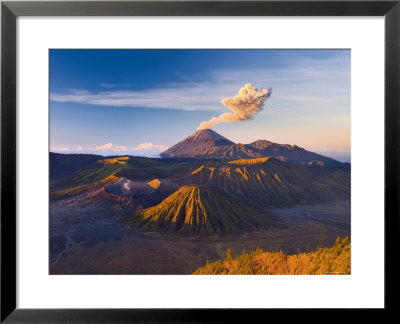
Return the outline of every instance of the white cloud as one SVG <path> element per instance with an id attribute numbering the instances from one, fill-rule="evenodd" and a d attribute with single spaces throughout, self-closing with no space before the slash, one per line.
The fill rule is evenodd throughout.
<path id="1" fill-rule="evenodd" d="M 144 142 L 146 143 L 142 143 L 131 149 L 133 155 L 145 156 L 150 157 L 159 157 L 159 154 L 167 148 L 163 145 L 158 144 L 154 144 L 150 142 Z"/>
<path id="2" fill-rule="evenodd" d="M 110 142 L 105 144 L 97 146 L 94 148 L 88 148 L 88 150 L 103 152 L 124 152 L 128 151 L 128 150 L 127 146 L 121 145 L 115 145 Z"/>
<path id="3" fill-rule="evenodd" d="M 63 151 L 70 151 L 70 148 L 66 147 L 51 147 L 50 150 L 54 152 Z"/>
<path id="4" fill-rule="evenodd" d="M 69 102 L 94 105 L 105 106 L 132 107 L 157 108 L 165 108 L 183 110 L 214 110 L 219 109 L 219 101 L 223 94 L 217 89 L 213 90 L 212 85 L 207 83 L 191 83 L 189 84 L 172 84 L 167 88 L 158 88 L 141 91 L 128 91 L 124 90 L 112 91 L 90 92 L 84 90 L 70 89 L 65 93 L 54 93 L 50 94 L 50 100 L 54 102 Z"/>
<path id="5" fill-rule="evenodd" d="M 94 151 L 95 149 L 95 151 L 104 150 L 110 150 L 113 146 L 113 144 L 111 143 L 106 143 L 106 144 L 95 147 Z"/>
<path id="6" fill-rule="evenodd" d="M 51 147 L 50 151 L 54 152 L 71 153 L 77 153 L 98 154 L 107 156 L 108 155 L 131 155 L 138 156 L 155 157 L 159 157 L 159 154 L 168 147 L 158 144 L 154 144 L 150 142 L 145 142 L 133 147 L 130 147 L 122 145 L 115 145 L 110 142 L 105 144 L 92 147 L 83 148 L 82 146 L 77 146 L 75 149 L 66 147 Z"/>
<path id="7" fill-rule="evenodd" d="M 222 98 L 229 97 L 246 82 L 252 83 L 255 87 L 274 88 L 274 94 L 269 109 L 276 108 L 277 112 L 288 109 L 303 110 L 312 110 L 324 108 L 333 109 L 346 105 L 348 110 L 350 103 L 350 59 L 340 57 L 325 59 L 299 59 L 289 62 L 288 66 L 282 69 L 265 68 L 228 70 L 219 70 L 209 74 L 207 81 L 199 82 L 193 81 L 188 77 L 184 76 L 187 82 L 175 83 L 170 83 L 163 87 L 154 88 L 141 91 L 126 90 L 130 87 L 119 86 L 126 89 L 92 92 L 80 89 L 69 89 L 63 93 L 51 93 L 50 98 L 52 102 L 71 102 L 94 105 L 109 106 L 177 109 L 190 111 L 197 110 L 222 112 L 226 110 L 220 102 Z M 102 85 L 111 87 L 108 83 Z"/>
<path id="8" fill-rule="evenodd" d="M 152 149 L 163 150 L 164 148 L 164 146 L 162 145 L 153 144 L 150 142 L 144 142 L 146 143 L 142 143 L 137 146 L 131 149 L 134 151 L 139 150 Z"/>

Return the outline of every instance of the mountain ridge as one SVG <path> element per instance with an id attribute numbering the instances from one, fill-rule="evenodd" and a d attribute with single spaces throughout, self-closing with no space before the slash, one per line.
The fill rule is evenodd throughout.
<path id="1" fill-rule="evenodd" d="M 267 140 L 260 139 L 248 144 L 234 143 L 211 129 L 198 130 L 190 135 L 186 138 L 161 153 L 161 157 L 214 159 L 229 160 L 261 158 L 269 156 L 278 158 L 289 162 L 311 166 L 321 167 L 328 166 L 344 166 L 348 167 L 349 163 L 343 163 L 336 160 L 304 149 L 296 145 L 282 144 L 274 143 Z"/>
<path id="2" fill-rule="evenodd" d="M 267 228 L 274 224 L 275 219 L 279 225 L 280 223 L 275 216 L 243 203 L 217 187 L 186 185 L 181 188 L 157 205 L 144 210 L 127 218 L 125 222 L 128 227 L 132 227 L 136 230 L 145 231 L 154 231 L 166 233 L 172 233 L 180 235 L 196 235 L 233 234 L 251 230 L 257 230 L 263 228 Z"/>
<path id="3" fill-rule="evenodd" d="M 319 203 L 346 199 L 350 194 L 350 171 L 345 168 L 311 168 L 297 164 L 284 162 L 272 157 L 245 159 L 230 161 L 225 164 L 207 164 L 178 179 L 180 183 L 188 185 L 208 185 L 220 188 L 233 196 L 253 205 L 260 207 L 294 205 L 308 203 Z"/>

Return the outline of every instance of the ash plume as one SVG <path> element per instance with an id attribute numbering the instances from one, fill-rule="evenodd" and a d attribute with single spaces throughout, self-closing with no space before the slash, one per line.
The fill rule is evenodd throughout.
<path id="1" fill-rule="evenodd" d="M 228 97 L 221 100 L 222 104 L 230 108 L 234 112 L 230 113 L 224 113 L 216 117 L 211 118 L 210 120 L 201 122 L 198 129 L 209 129 L 220 123 L 226 123 L 249 120 L 256 114 L 263 110 L 263 106 L 265 102 L 272 94 L 272 89 L 256 89 L 252 84 L 247 84 L 240 89 L 238 94 L 234 97 Z"/>

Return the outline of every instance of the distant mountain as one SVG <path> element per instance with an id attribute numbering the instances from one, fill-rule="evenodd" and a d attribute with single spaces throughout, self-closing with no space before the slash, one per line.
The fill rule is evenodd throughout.
<path id="1" fill-rule="evenodd" d="M 266 140 L 258 140 L 249 144 L 234 143 L 210 129 L 198 130 L 182 141 L 161 153 L 161 157 L 190 158 L 213 159 L 229 160 L 242 159 L 268 157 L 266 156 L 274 157 L 291 162 L 311 166 L 316 166 L 320 167 L 327 166 L 349 166 L 349 164 L 340 162 L 328 157 L 308 151 L 303 148 L 293 145 L 272 143 Z"/>
<path id="2" fill-rule="evenodd" d="M 175 233 L 183 235 L 203 234 L 206 235 L 214 234 L 237 233 L 252 230 L 257 230 L 271 226 L 271 225 L 282 226 L 276 217 L 243 203 L 239 200 L 232 197 L 221 189 L 215 187 L 201 186 L 184 186 L 157 205 L 142 211 L 127 218 L 126 221 L 127 226 L 136 230 L 149 231 L 154 231 L 168 233 Z"/>
<path id="3" fill-rule="evenodd" d="M 224 164 L 218 163 L 204 165 L 178 180 L 181 184 L 216 186 L 247 203 L 263 207 L 268 206 L 291 205 L 305 203 L 313 203 L 333 201 L 343 199 L 350 199 L 350 170 L 345 168 L 310 168 L 300 165 L 280 161 L 274 158 L 264 158 L 235 160 Z"/>
<path id="4" fill-rule="evenodd" d="M 176 144 L 170 148 L 160 154 L 163 157 L 174 157 L 195 158 L 199 157 L 204 158 L 215 158 L 215 157 L 221 149 L 234 145 L 234 143 L 210 129 L 206 129 L 202 130 L 199 130 L 195 132 L 182 141 Z"/>
<path id="5" fill-rule="evenodd" d="M 290 162 L 302 164 L 312 166 L 329 166 L 346 165 L 346 163 L 342 163 L 331 158 L 312 152 L 306 150 L 296 145 L 281 144 L 273 143 L 269 141 L 265 140 L 258 140 L 245 146 L 255 149 L 263 156 L 277 157 Z"/>
<path id="6" fill-rule="evenodd" d="M 128 199 L 134 209 L 139 210 L 156 205 L 181 187 L 187 185 L 216 187 L 247 204 L 262 208 L 270 206 L 290 206 L 298 204 L 320 203 L 350 199 L 350 185 L 351 169 L 342 167 L 312 168 L 270 157 L 230 160 L 194 159 L 176 159 L 172 158 L 158 159 L 125 156 L 121 157 L 107 157 L 61 154 L 51 154 L 50 158 L 55 158 L 58 164 L 50 163 L 50 172 L 54 165 L 65 165 L 68 175 L 51 179 L 50 186 L 50 201 L 73 199 L 77 201 L 124 200 Z M 90 165 L 78 167 L 86 164 Z"/>
<path id="7" fill-rule="evenodd" d="M 60 177 L 71 174 L 81 168 L 91 165 L 96 164 L 99 159 L 104 158 L 100 155 L 84 154 L 63 154 L 50 152 L 49 154 L 50 174 L 50 178 L 56 177 Z"/>

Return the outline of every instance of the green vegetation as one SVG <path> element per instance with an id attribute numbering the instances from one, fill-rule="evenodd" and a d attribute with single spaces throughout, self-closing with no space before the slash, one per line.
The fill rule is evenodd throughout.
<path id="1" fill-rule="evenodd" d="M 227 251 L 225 260 L 213 262 L 211 263 L 207 261 L 206 265 L 196 270 L 193 274 L 206 275 L 212 275 L 216 274 L 223 275 L 231 274 L 244 275 L 254 274 L 275 275 L 305 275 L 314 274 L 318 275 L 325 274 L 351 274 L 351 244 L 348 237 L 341 239 L 338 237 L 334 245 L 329 248 L 320 248 L 314 251 L 290 255 L 285 254 L 281 251 L 277 252 L 265 252 L 259 248 L 249 254 L 244 251 L 241 255 L 232 260 L 232 254 L 230 250 Z"/>

